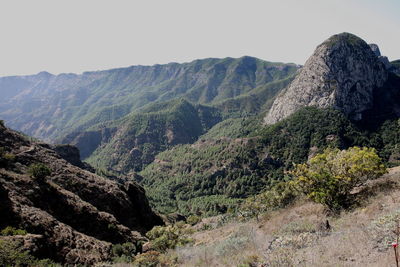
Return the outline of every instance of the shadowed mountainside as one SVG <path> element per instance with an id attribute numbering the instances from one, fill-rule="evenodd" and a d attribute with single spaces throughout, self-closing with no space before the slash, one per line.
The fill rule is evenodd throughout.
<path id="1" fill-rule="evenodd" d="M 91 264 L 95 262 L 107 260 L 111 257 L 111 250 L 112 244 L 128 242 L 135 244 L 146 239 L 141 235 L 156 225 L 163 224 L 161 218 L 153 212 L 148 204 L 143 188 L 133 182 L 128 182 L 121 184 L 99 176 L 75 166 L 62 159 L 50 145 L 30 142 L 19 134 L 0 125 L 0 145 L 1 149 L 0 162 L 0 192 L 1 206 L 0 229 L 10 226 L 23 229 L 30 233 L 26 238 L 32 238 L 30 252 L 40 258 L 50 258 L 59 262 L 73 264 L 80 263 Z M 33 164 L 41 163 L 48 167 L 51 173 L 46 176 L 30 173 Z M 71 160 L 77 158 L 72 154 Z M 64 150 L 63 157 L 67 157 Z"/>

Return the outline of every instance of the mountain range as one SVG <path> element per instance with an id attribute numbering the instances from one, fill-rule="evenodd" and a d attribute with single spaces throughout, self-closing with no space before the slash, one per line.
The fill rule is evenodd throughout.
<path id="1" fill-rule="evenodd" d="M 368 43 L 353 34 L 341 33 L 331 37 L 319 45 L 304 65 L 273 63 L 250 57 L 197 60 L 189 63 L 131 67 L 103 71 L 54 75 L 44 72 L 35 75 L 6 77 L 0 78 L 0 117 L 8 127 L 37 138 L 29 141 L 19 133 L 3 127 L 4 141 L 0 144 L 7 152 L 17 156 L 16 162 L 5 168 L 0 189 L 21 194 L 29 207 L 42 210 L 73 229 L 77 228 L 77 222 L 64 216 L 50 203 L 46 205 L 39 199 L 50 190 L 56 199 L 65 194 L 75 200 L 79 197 L 88 202 L 88 210 L 105 212 L 105 223 L 114 222 L 117 231 L 138 231 L 138 236 L 151 226 L 135 218 L 126 218 L 108 206 L 109 199 L 95 199 L 93 191 L 103 193 L 110 186 L 121 199 L 111 200 L 119 203 L 132 201 L 128 191 L 134 190 L 135 200 L 142 199 L 144 208 L 137 216 L 151 216 L 153 225 L 162 223 L 160 217 L 152 212 L 147 202 L 157 211 L 163 214 L 178 212 L 185 215 L 215 215 L 235 208 L 243 199 L 257 194 L 286 179 L 286 172 L 292 168 L 294 163 L 302 163 L 329 146 L 344 149 L 353 146 L 374 147 L 387 165 L 398 165 L 400 161 L 400 60 L 390 61 L 381 54 L 377 45 Z M 32 162 L 35 156 L 55 170 L 58 174 L 49 181 L 50 187 L 35 182 L 35 199 L 18 191 L 16 184 L 21 183 L 28 188 L 27 169 Z M 113 240 L 100 234 L 105 225 L 101 218 L 95 230 L 79 228 L 79 232 L 109 243 L 136 241 L 132 239 Z M 30 229 L 36 229 L 21 210 L 16 212 L 19 223 Z M 130 203 L 117 210 L 135 209 Z M 56 258 L 65 260 L 69 255 L 56 254 Z M 4 199 L 9 202 L 18 204 L 18 199 Z M 53 144 L 44 144 L 38 138 Z M 72 213 L 80 214 L 78 210 L 72 209 Z M 45 236 L 50 241 L 56 237 Z M 7 221 L 1 225 L 14 224 Z"/>
<path id="2" fill-rule="evenodd" d="M 268 98 L 273 95 L 286 84 L 284 80 L 294 74 L 299 67 L 293 64 L 272 63 L 250 57 L 244 57 L 237 59 L 230 58 L 220 59 L 205 59 L 182 64 L 172 63 L 165 65 L 139 66 L 78 74 L 67 74 L 53 75 L 44 71 L 36 75 L 4 77 L 0 78 L 0 89 L 2 96 L 0 103 L 0 117 L 5 120 L 10 127 L 20 130 L 29 135 L 51 142 L 70 133 L 84 130 L 98 123 L 115 120 L 139 110 L 149 104 L 183 97 L 195 104 L 209 104 L 218 105 L 228 113 L 246 110 L 253 112 L 260 110 Z M 231 99 L 236 99 L 235 103 L 231 103 Z M 251 103 L 253 99 L 259 99 Z"/>

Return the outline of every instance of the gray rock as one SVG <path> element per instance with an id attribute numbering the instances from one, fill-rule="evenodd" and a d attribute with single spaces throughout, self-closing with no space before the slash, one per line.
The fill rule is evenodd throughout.
<path id="1" fill-rule="evenodd" d="M 372 50 L 363 40 L 356 36 L 348 33 L 342 33 L 331 37 L 316 48 L 315 52 L 307 61 L 295 79 L 275 100 L 268 114 L 264 119 L 264 124 L 273 124 L 288 116 L 304 106 L 315 106 L 321 108 L 333 107 L 342 111 L 353 120 L 360 120 L 362 117 L 362 112 L 372 107 L 373 101 L 373 92 L 374 88 L 381 87 L 389 77 L 385 67 Z"/>
<path id="2" fill-rule="evenodd" d="M 384 65 L 387 70 L 391 69 L 391 65 L 387 57 L 385 56 L 379 56 L 378 58 Z"/>
<path id="3" fill-rule="evenodd" d="M 381 56 L 381 53 L 378 45 L 376 44 L 369 44 L 369 46 L 373 52 L 374 52 L 377 57 Z"/>

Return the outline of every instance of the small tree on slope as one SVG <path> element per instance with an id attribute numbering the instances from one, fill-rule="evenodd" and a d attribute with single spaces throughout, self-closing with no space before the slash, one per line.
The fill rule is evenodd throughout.
<path id="1" fill-rule="evenodd" d="M 331 210 L 335 211 L 351 206 L 351 200 L 350 198 L 352 189 L 363 184 L 368 180 L 377 178 L 387 172 L 386 168 L 373 148 L 366 148 L 352 147 L 347 150 L 343 150 L 328 148 L 322 153 L 317 155 L 304 164 L 297 164 L 293 170 L 288 173 L 295 178 L 296 187 L 310 199 L 314 201 L 325 205 Z"/>

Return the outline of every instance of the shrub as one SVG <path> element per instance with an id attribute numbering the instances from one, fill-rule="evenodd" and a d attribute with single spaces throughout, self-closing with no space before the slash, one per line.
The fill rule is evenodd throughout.
<path id="1" fill-rule="evenodd" d="M 136 255 L 137 249 L 135 245 L 135 244 L 128 242 L 126 243 L 113 245 L 112 250 L 113 262 L 117 263 L 124 262 L 131 262 L 134 258 L 135 253 Z"/>
<path id="2" fill-rule="evenodd" d="M 14 266 L 19 267 L 24 266 L 47 267 L 60 267 L 63 265 L 58 264 L 53 261 L 49 259 L 43 259 L 39 260 L 29 254 L 29 252 L 24 250 L 23 247 L 22 241 L 10 241 L 0 240 L 0 266 L 8 267 L 12 267 Z M 16 230 L 19 231 L 24 231 L 22 230 Z"/>
<path id="3" fill-rule="evenodd" d="M 5 167 L 15 160 L 15 155 L 11 153 L 6 152 L 6 150 L 2 147 L 0 147 L 0 167 Z"/>
<path id="4" fill-rule="evenodd" d="M 194 225 L 200 222 L 201 221 L 201 217 L 194 215 L 192 215 L 187 218 L 187 223 L 191 225 Z"/>
<path id="5" fill-rule="evenodd" d="M 0 234 L 3 236 L 7 236 L 22 235 L 26 235 L 27 233 L 26 231 L 21 229 L 17 229 L 11 226 L 7 226 L 7 227 L 2 230 L 1 230 Z"/>
<path id="6" fill-rule="evenodd" d="M 192 243 L 194 241 L 186 236 L 193 232 L 188 226 L 181 222 L 176 223 L 176 224 L 163 227 L 164 226 L 156 226 L 146 234 L 149 239 L 151 243 L 151 247 L 158 251 L 163 252 L 168 249 L 172 249 L 181 246 Z"/>
<path id="7" fill-rule="evenodd" d="M 0 126 L 4 127 L 5 125 L 4 124 L 4 120 L 0 120 Z"/>
<path id="8" fill-rule="evenodd" d="M 13 162 L 15 159 L 15 155 L 11 153 L 4 153 L 2 157 L 8 162 Z"/>
<path id="9" fill-rule="evenodd" d="M 315 156 L 307 163 L 295 165 L 295 169 L 288 173 L 294 177 L 297 188 L 313 201 L 323 204 L 331 210 L 336 211 L 340 209 L 349 207 L 351 204 L 351 192 L 353 188 L 364 184 L 367 180 L 376 178 L 386 173 L 386 169 L 374 148 L 365 148 L 354 147 L 347 150 L 332 149 L 328 148 L 322 153 Z"/>
<path id="10" fill-rule="evenodd" d="M 50 169 L 47 165 L 40 163 L 36 164 L 34 164 L 30 165 L 28 172 L 33 178 L 42 180 L 51 174 L 51 170 Z"/>
<path id="11" fill-rule="evenodd" d="M 245 218 L 256 218 L 258 222 L 260 214 L 279 208 L 283 208 L 287 206 L 295 201 L 298 195 L 293 182 L 289 181 L 290 182 L 280 182 L 275 185 L 268 190 L 258 195 L 248 198 L 241 204 L 240 209 L 240 215 Z"/>
<path id="12" fill-rule="evenodd" d="M 111 223 L 107 225 L 108 230 L 112 231 L 116 231 L 118 228 L 116 224 L 112 223 Z"/>
<path id="13" fill-rule="evenodd" d="M 34 262 L 35 262 L 34 258 L 26 251 L 23 251 L 21 246 L 18 243 L 14 242 L 7 242 L 3 240 L 0 240 L 0 266 L 34 266 Z"/>
<path id="14" fill-rule="evenodd" d="M 241 264 L 239 264 L 239 267 L 251 267 L 264 266 L 264 264 L 262 264 L 263 261 L 261 257 L 253 254 L 253 255 L 246 256 Z"/>
<path id="15" fill-rule="evenodd" d="M 159 266 L 159 261 L 160 253 L 156 251 L 151 251 L 144 253 L 137 256 L 136 257 L 133 263 L 133 266 L 136 267 L 154 267 Z"/>
<path id="16" fill-rule="evenodd" d="M 38 267 L 63 267 L 63 265 L 56 263 L 53 261 L 49 259 L 44 259 L 40 260 L 37 260 L 33 265 L 33 266 Z"/>

